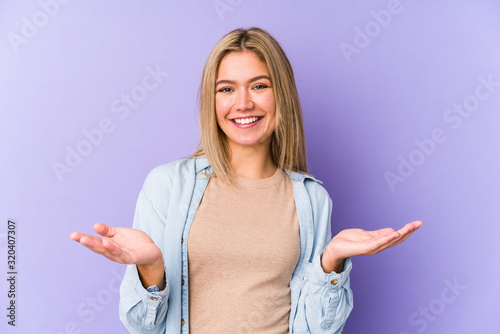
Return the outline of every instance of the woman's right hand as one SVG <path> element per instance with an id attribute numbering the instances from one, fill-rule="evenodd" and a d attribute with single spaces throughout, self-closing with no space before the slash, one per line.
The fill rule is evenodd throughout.
<path id="1" fill-rule="evenodd" d="M 75 232 L 70 235 L 70 239 L 80 242 L 84 246 L 97 253 L 102 255 L 115 262 L 127 264 L 149 265 L 153 264 L 163 257 L 160 250 L 154 243 L 152 239 L 144 232 L 133 228 L 113 227 L 100 223 L 94 224 L 94 230 L 104 237 L 100 237 L 84 233 Z"/>
<path id="2" fill-rule="evenodd" d="M 115 262 L 126 264 L 136 264 L 139 272 L 139 275 L 144 287 L 154 285 L 158 285 L 159 289 L 163 290 L 164 265 L 161 251 L 147 234 L 137 229 L 120 227 L 112 227 L 101 223 L 94 224 L 94 230 L 103 237 L 78 232 L 74 232 L 70 235 L 70 239 L 78 242 L 94 252 L 102 255 Z"/>

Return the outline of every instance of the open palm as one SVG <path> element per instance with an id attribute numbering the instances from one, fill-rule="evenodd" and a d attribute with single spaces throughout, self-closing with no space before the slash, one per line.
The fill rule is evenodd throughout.
<path id="1" fill-rule="evenodd" d="M 323 268 L 327 270 L 334 268 L 338 268 L 339 263 L 343 262 L 345 258 L 356 256 L 377 254 L 386 249 L 394 246 L 404 241 L 423 224 L 421 221 L 415 221 L 406 225 L 396 232 L 391 228 L 386 228 L 373 231 L 367 231 L 356 228 L 343 230 L 333 238 L 325 250 L 322 262 Z"/>
<path id="2" fill-rule="evenodd" d="M 113 261 L 120 263 L 145 265 L 152 264 L 159 261 L 162 257 L 160 249 L 156 246 L 151 238 L 144 232 L 133 228 L 115 227 L 111 227 L 101 223 L 94 224 L 94 230 L 104 237 L 77 232 L 71 233 L 70 239 L 75 240 L 96 253 L 100 254 Z"/>

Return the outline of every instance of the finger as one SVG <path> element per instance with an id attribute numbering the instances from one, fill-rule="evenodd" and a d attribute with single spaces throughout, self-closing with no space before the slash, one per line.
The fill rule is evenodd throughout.
<path id="1" fill-rule="evenodd" d="M 370 232 L 370 233 L 375 236 L 385 236 L 389 235 L 394 232 L 394 229 L 392 228 L 385 228 L 377 230 Z"/>
<path id="2" fill-rule="evenodd" d="M 108 253 L 102 254 L 107 258 L 113 261 L 120 263 L 131 264 L 136 263 L 134 258 L 127 249 L 125 249 L 115 244 L 110 238 L 103 239 L 103 244 Z"/>
<path id="3" fill-rule="evenodd" d="M 69 237 L 70 239 L 78 242 L 82 236 L 83 234 L 78 232 L 75 232 L 71 233 Z"/>
<path id="4" fill-rule="evenodd" d="M 418 220 L 419 221 L 416 221 L 412 222 L 412 223 L 415 228 L 415 230 L 416 230 L 422 226 L 423 224 L 423 222 Z"/>
<path id="5" fill-rule="evenodd" d="M 70 236 L 70 239 L 81 243 L 81 239 L 85 237 L 90 238 L 95 237 L 89 234 L 77 232 L 73 232 Z"/>
<path id="6" fill-rule="evenodd" d="M 96 236 L 84 233 L 75 232 L 70 235 L 70 239 L 71 239 L 78 242 L 87 248 L 91 250 L 96 253 L 103 255 L 106 253 L 106 249 L 102 243 L 102 239 Z"/>
<path id="7" fill-rule="evenodd" d="M 84 246 L 95 252 L 99 254 L 103 254 L 106 253 L 106 248 L 103 246 L 101 238 L 91 235 L 86 235 L 81 238 L 80 239 L 80 243 Z"/>
<path id="8" fill-rule="evenodd" d="M 421 221 L 416 221 L 406 225 L 401 229 L 397 232 L 399 236 L 395 238 L 380 246 L 376 251 L 378 253 L 384 250 L 395 246 L 399 244 L 405 240 L 423 224 Z"/>
<path id="9" fill-rule="evenodd" d="M 87 248 L 96 253 L 102 255 L 110 260 L 120 263 L 130 263 L 132 257 L 126 252 L 122 249 L 114 244 L 110 238 L 100 238 L 96 236 L 82 233 L 75 232 L 70 235 L 70 239 L 77 241 Z"/>
<path id="10" fill-rule="evenodd" d="M 403 235 L 414 229 L 414 227 L 412 223 L 409 223 L 405 225 L 400 229 L 397 231 L 402 235 Z"/>
<path id="11" fill-rule="evenodd" d="M 366 248 L 365 251 L 366 254 L 375 254 L 380 252 L 384 249 L 395 240 L 401 236 L 398 232 L 395 232 L 376 238 L 374 238 Z"/>
<path id="12" fill-rule="evenodd" d="M 418 225 L 419 226 L 415 228 L 415 225 L 413 225 L 413 228 L 408 230 L 408 231 L 399 238 L 397 240 L 396 239 L 394 244 L 390 245 L 390 247 L 392 247 L 398 244 L 399 244 L 404 241 L 412 235 L 422 224 Z"/>
<path id="13" fill-rule="evenodd" d="M 407 233 L 407 232 L 416 230 L 422 226 L 424 224 L 420 221 L 415 221 L 410 223 L 409 223 L 404 226 L 404 227 L 399 230 L 399 232 L 403 233 Z"/>
<path id="14" fill-rule="evenodd" d="M 116 228 L 112 227 L 102 223 L 96 223 L 94 226 L 94 230 L 98 233 L 103 236 L 109 237 L 113 237 L 116 233 Z"/>
<path id="15" fill-rule="evenodd" d="M 401 236 L 395 243 L 396 244 L 400 243 L 405 240 L 419 228 L 424 224 L 420 221 L 416 221 L 408 224 L 400 230 Z"/>
<path id="16" fill-rule="evenodd" d="M 388 240 L 388 242 L 381 247 L 383 248 L 379 250 L 379 252 L 383 250 L 394 246 L 401 242 L 405 239 L 411 234 L 414 229 L 414 228 L 411 224 L 407 224 L 401 229 L 396 232 L 397 236 L 390 240 Z"/>
<path id="17" fill-rule="evenodd" d="M 124 252 L 122 248 L 114 244 L 111 239 L 107 238 L 102 240 L 103 246 L 109 253 L 115 256 L 119 256 L 123 254 Z"/>
<path id="18" fill-rule="evenodd" d="M 406 224 L 406 225 L 395 233 L 394 229 L 390 228 L 385 228 L 369 232 L 371 234 L 375 236 L 383 237 L 387 237 L 387 239 L 384 239 L 380 240 L 381 243 L 392 241 L 397 238 L 401 237 L 407 234 L 408 232 L 413 231 L 419 228 L 423 223 L 420 221 L 414 221 L 414 222 Z"/>

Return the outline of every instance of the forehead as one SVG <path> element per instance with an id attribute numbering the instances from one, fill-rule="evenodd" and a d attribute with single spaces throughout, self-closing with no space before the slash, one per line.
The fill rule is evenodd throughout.
<path id="1" fill-rule="evenodd" d="M 263 75 L 269 75 L 268 69 L 265 63 L 260 59 L 258 55 L 250 51 L 239 51 L 237 52 L 232 52 L 223 57 L 220 63 L 218 73 L 218 79 L 232 79 L 239 77 L 242 78 L 250 76 Z"/>

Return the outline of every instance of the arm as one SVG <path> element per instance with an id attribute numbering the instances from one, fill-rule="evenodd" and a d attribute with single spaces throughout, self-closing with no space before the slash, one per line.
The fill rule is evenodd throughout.
<path id="1" fill-rule="evenodd" d="M 306 186 L 310 199 L 314 231 L 314 239 L 312 253 L 306 265 L 301 288 L 297 312 L 294 321 L 293 333 L 332 334 L 340 334 L 353 307 L 353 297 L 349 277 L 352 266 L 350 258 L 342 259 L 341 264 L 341 269 L 336 272 L 332 269 L 325 273 L 321 263 L 321 258 L 327 246 L 331 240 L 331 222 L 332 202 L 326 190 L 317 183 L 310 182 Z"/>
<path id="2" fill-rule="evenodd" d="M 71 234 L 70 238 L 81 243 L 88 248 L 116 262 L 128 264 L 126 272 L 120 288 L 120 318 L 131 333 L 165 333 L 166 322 L 165 318 L 169 304 L 171 287 L 168 274 L 165 268 L 165 261 L 169 260 L 168 255 L 164 253 L 166 249 L 165 240 L 165 227 L 170 206 L 171 191 L 178 169 L 185 166 L 177 162 L 156 167 L 148 175 L 138 196 L 133 223 L 133 228 L 109 227 L 103 224 L 97 224 L 93 227 L 103 238 L 87 234 L 75 232 Z"/>
<path id="3" fill-rule="evenodd" d="M 294 320 L 294 333 L 318 333 L 340 334 L 353 307 L 353 296 L 350 287 L 349 274 L 352 268 L 351 257 L 355 256 L 375 254 L 401 243 L 423 224 L 419 221 L 415 221 L 406 225 L 398 231 L 389 228 L 373 231 L 367 231 L 360 229 L 351 229 L 343 230 L 331 240 L 331 220 L 332 202 L 326 190 L 317 184 L 311 182 L 307 185 L 313 215 L 314 235 L 314 242 L 313 251 L 305 272 L 301 288 L 297 314 Z"/>
<path id="4" fill-rule="evenodd" d="M 322 270 L 320 257 L 316 257 L 310 267 L 308 278 L 307 296 L 305 301 L 306 315 L 308 326 L 311 333 L 317 333 L 340 334 L 344 327 L 348 317 L 353 308 L 353 294 L 350 285 L 350 273 L 352 269 L 352 263 L 349 257 L 342 264 L 344 269 L 341 273 L 334 272 L 326 273 Z"/>
<path id="5" fill-rule="evenodd" d="M 165 333 L 165 318 L 168 308 L 168 299 L 170 288 L 168 281 L 168 276 L 164 267 L 163 258 L 160 248 L 158 256 L 153 263 L 143 264 L 133 264 L 128 266 L 124 279 L 120 288 L 120 302 L 119 309 L 120 319 L 131 333 Z M 133 228 L 143 231 L 148 234 L 157 246 L 162 247 L 164 240 L 164 219 L 155 208 L 151 200 L 143 188 L 138 198 L 134 217 Z"/>
<path id="6" fill-rule="evenodd" d="M 161 252 L 152 239 L 143 231 L 139 229 L 141 220 L 148 217 L 147 202 L 143 202 L 145 197 L 140 195 L 136 212 L 136 218 L 134 222 L 134 228 L 112 227 L 99 223 L 95 224 L 93 229 L 103 237 L 77 232 L 71 233 L 70 238 L 80 243 L 91 250 L 115 262 L 129 264 L 124 279 L 120 288 L 120 317 L 129 330 L 133 333 L 143 333 L 145 329 L 153 329 L 157 323 L 162 321 L 162 317 L 166 313 L 169 288 L 168 284 L 165 280 L 164 266 L 158 262 L 163 262 Z M 156 283 L 156 286 L 146 290 L 146 285 Z M 145 268 L 143 272 L 139 273 L 138 268 Z M 164 290 L 159 291 L 158 286 Z M 160 331 L 157 333 L 165 333 Z"/>
<path id="7" fill-rule="evenodd" d="M 113 261 L 129 265 L 120 288 L 120 318 L 127 328 L 133 333 L 142 333 L 146 330 L 153 330 L 161 327 L 167 310 L 169 287 L 166 274 L 164 269 L 162 252 L 158 246 L 163 244 L 163 225 L 162 220 L 144 191 L 141 191 L 137 203 L 134 219 L 134 228 L 112 227 L 99 223 L 94 225 L 95 231 L 103 237 L 77 232 L 71 233 L 70 238 L 78 242 L 96 253 L 100 254 Z M 156 333 L 164 333 L 160 330 Z"/>

